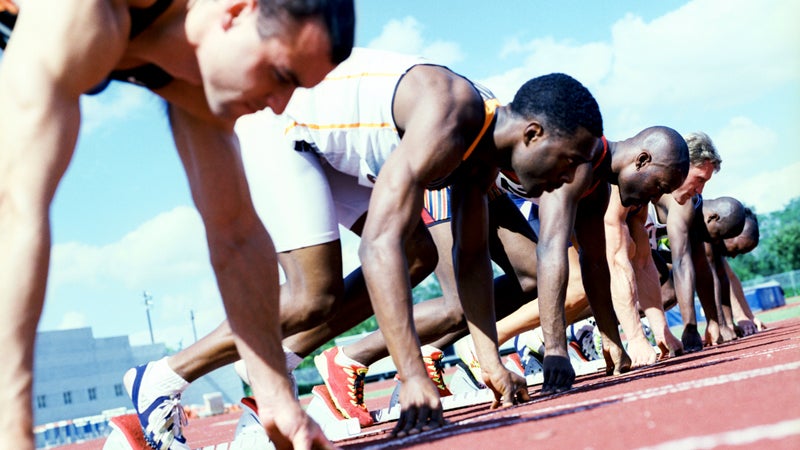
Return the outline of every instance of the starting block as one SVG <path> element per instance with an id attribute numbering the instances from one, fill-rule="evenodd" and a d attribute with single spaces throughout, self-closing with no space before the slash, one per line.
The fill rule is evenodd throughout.
<path id="1" fill-rule="evenodd" d="M 335 441 L 356 437 L 360 437 L 382 432 L 384 430 L 377 430 L 363 433 L 357 419 L 346 419 L 337 411 L 331 409 L 333 404 L 324 385 L 312 388 L 313 398 L 305 411 L 319 424 L 328 439 Z M 472 391 L 468 391 L 452 395 L 441 399 L 443 409 L 447 411 L 491 402 L 494 398 L 493 392 L 489 388 Z M 398 420 L 400 416 L 401 406 L 398 404 L 393 406 L 370 412 L 375 424 L 380 424 Z"/>
<path id="2" fill-rule="evenodd" d="M 333 441 L 340 440 L 356 436 L 361 434 L 361 427 L 357 418 L 345 418 L 336 408 L 325 385 L 319 385 L 312 388 L 312 393 L 313 397 L 306 410 L 309 416 L 319 424 L 327 438 Z"/>
<path id="3" fill-rule="evenodd" d="M 127 414 L 116 416 L 110 419 L 109 424 L 112 430 L 104 444 L 103 450 L 138 450 L 151 448 L 145 441 L 141 425 L 136 414 Z"/>
<path id="4" fill-rule="evenodd" d="M 383 432 L 383 429 L 364 432 L 356 418 L 345 418 L 334 405 L 327 388 L 322 384 L 312 388 L 312 398 L 306 409 L 309 416 L 317 422 L 328 439 L 334 441 L 366 436 Z M 257 409 L 253 400 L 249 398 L 242 399 L 243 412 L 236 430 L 236 437 L 228 450 L 242 450 L 256 448 L 274 449 L 274 447 L 267 437 L 257 415 Z M 487 388 L 480 388 L 473 385 L 472 389 L 462 389 L 457 392 L 451 388 L 454 394 L 441 399 L 443 410 L 447 411 L 493 402 L 495 393 Z M 369 412 L 375 424 L 381 424 L 399 420 L 402 405 L 395 404 L 389 407 Z M 605 360 L 572 361 L 577 376 L 594 373 L 605 368 Z M 539 385 L 543 383 L 543 374 L 540 372 L 526 377 L 527 386 Z"/>
<path id="5" fill-rule="evenodd" d="M 275 446 L 268 437 L 264 428 L 261 423 L 257 413 L 257 407 L 254 399 L 247 397 L 241 400 L 242 408 L 242 413 L 236 427 L 234 440 L 230 444 L 227 450 L 242 450 L 257 449 L 274 450 Z"/>

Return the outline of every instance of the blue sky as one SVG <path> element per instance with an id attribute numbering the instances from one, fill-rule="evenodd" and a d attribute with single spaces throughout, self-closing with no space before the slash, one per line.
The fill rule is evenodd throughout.
<path id="1" fill-rule="evenodd" d="M 800 195 L 800 130 L 800 30 L 796 25 L 800 3 L 792 1 L 765 1 L 713 0 L 640 2 L 620 1 L 427 1 L 395 2 L 357 1 L 357 45 L 422 54 L 488 86 L 505 103 L 522 83 L 531 77 L 556 71 L 568 73 L 582 81 L 597 97 L 604 117 L 606 136 L 611 140 L 622 140 L 650 125 L 668 125 L 683 133 L 702 129 L 713 138 L 723 158 L 722 170 L 707 184 L 706 196 L 734 195 L 763 214 L 781 208 L 789 199 Z M 223 319 L 223 310 L 210 266 L 200 219 L 192 205 L 185 177 L 172 144 L 161 101 L 140 88 L 114 82 L 103 94 L 83 99 L 83 124 L 75 157 L 59 189 L 52 210 L 54 244 L 47 298 L 40 330 L 92 326 L 96 336 L 130 335 L 133 344 L 149 342 L 142 292 L 146 290 L 153 296 L 152 317 L 156 340 L 175 346 L 193 342 L 189 310 L 194 310 L 199 335 L 208 332 Z M 346 266 L 354 266 L 356 239 L 345 237 Z"/>

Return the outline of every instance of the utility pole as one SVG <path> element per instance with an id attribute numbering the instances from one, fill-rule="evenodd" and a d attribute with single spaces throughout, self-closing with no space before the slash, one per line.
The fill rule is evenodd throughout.
<path id="1" fill-rule="evenodd" d="M 150 336 L 151 338 L 151 344 L 154 344 L 154 336 L 153 332 L 151 319 L 150 314 L 150 309 L 152 304 L 153 304 L 152 300 L 152 296 L 146 291 L 144 291 L 143 294 L 147 318 Z"/>
<path id="2" fill-rule="evenodd" d="M 197 334 L 195 324 L 195 320 L 194 313 L 193 309 L 191 310 L 190 311 L 190 315 L 192 326 L 194 338 L 194 341 L 197 342 Z"/>

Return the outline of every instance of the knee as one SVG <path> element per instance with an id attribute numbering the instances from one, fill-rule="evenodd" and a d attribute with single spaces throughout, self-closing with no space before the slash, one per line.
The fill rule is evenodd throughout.
<path id="1" fill-rule="evenodd" d="M 343 294 L 343 287 L 340 283 L 322 286 L 309 286 L 298 289 L 293 289 L 292 302 L 296 303 L 294 309 L 297 313 L 299 317 L 295 318 L 301 323 L 305 323 L 308 328 L 314 327 L 330 319 L 336 312 Z"/>
<path id="2" fill-rule="evenodd" d="M 435 245 L 429 234 L 422 235 L 417 234 L 414 238 L 410 239 L 406 249 L 408 260 L 409 274 L 412 280 L 422 280 L 434 271 L 438 263 L 438 253 Z"/>
<path id="3" fill-rule="evenodd" d="M 466 327 L 466 319 L 462 308 L 458 298 L 450 299 L 445 296 L 445 300 L 442 303 L 442 307 L 438 314 L 440 331 L 443 333 L 449 333 L 460 330 Z"/>
<path id="4" fill-rule="evenodd" d="M 517 278 L 522 292 L 527 298 L 531 296 L 536 296 L 538 285 L 536 274 L 523 273 L 521 274 L 517 274 Z"/>

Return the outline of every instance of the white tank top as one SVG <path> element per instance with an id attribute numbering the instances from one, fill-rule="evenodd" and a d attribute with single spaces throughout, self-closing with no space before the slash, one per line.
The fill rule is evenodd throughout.
<path id="1" fill-rule="evenodd" d="M 285 130 L 287 138 L 299 143 L 294 146 L 296 150 L 315 151 L 336 170 L 358 178 L 359 184 L 372 187 L 379 172 L 389 155 L 399 145 L 400 139 L 392 114 L 393 97 L 400 78 L 411 68 L 419 64 L 431 64 L 426 60 L 420 57 L 368 49 L 356 48 L 348 59 L 337 66 L 320 84 L 310 89 L 297 89 L 287 107 L 285 114 L 291 120 Z"/>

